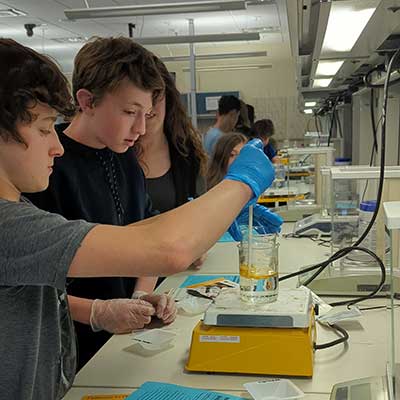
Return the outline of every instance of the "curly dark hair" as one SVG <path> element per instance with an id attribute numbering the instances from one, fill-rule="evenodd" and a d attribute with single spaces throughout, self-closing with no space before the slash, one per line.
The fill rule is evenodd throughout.
<path id="1" fill-rule="evenodd" d="M 186 158 L 193 155 L 198 162 L 200 174 L 205 176 L 207 169 L 207 155 L 204 150 L 201 135 L 193 126 L 185 110 L 180 97 L 180 93 L 176 87 L 175 82 L 173 78 L 162 61 L 158 58 L 154 56 L 154 60 L 158 70 L 165 84 L 165 93 L 166 111 L 164 122 L 164 131 L 169 143 L 173 146 L 182 157 Z M 135 145 L 135 149 L 139 159 L 141 158 L 143 151 L 139 140 Z"/>
<path id="2" fill-rule="evenodd" d="M 11 139 L 17 142 L 26 144 L 17 130 L 16 123 L 30 123 L 36 118 L 30 111 L 39 103 L 45 104 L 67 117 L 73 116 L 75 111 L 67 79 L 61 72 L 56 63 L 47 57 L 38 53 L 31 49 L 22 45 L 11 39 L 0 39 L 0 137 L 6 141 Z"/>

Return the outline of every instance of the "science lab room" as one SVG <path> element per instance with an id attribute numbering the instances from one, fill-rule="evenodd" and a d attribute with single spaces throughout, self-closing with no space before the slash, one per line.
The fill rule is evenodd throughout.
<path id="1" fill-rule="evenodd" d="M 0 400 L 400 400 L 400 0 L 0 0 L 0 360 Z"/>

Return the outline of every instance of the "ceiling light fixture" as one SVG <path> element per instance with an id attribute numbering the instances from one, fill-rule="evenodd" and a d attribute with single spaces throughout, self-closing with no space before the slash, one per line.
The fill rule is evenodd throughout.
<path id="1" fill-rule="evenodd" d="M 325 78 L 323 79 L 314 79 L 313 83 L 313 87 L 315 88 L 320 87 L 328 87 L 330 84 L 333 78 Z"/>
<path id="2" fill-rule="evenodd" d="M 84 43 L 88 41 L 90 39 L 87 37 L 83 37 L 79 36 L 77 37 L 73 37 L 55 38 L 50 39 L 52 40 L 59 43 Z"/>
<path id="3" fill-rule="evenodd" d="M 205 1 L 198 1 L 163 4 L 131 5 L 127 6 L 101 7 L 74 9 L 67 9 L 63 11 L 68 19 L 77 19 L 98 18 L 117 17 L 136 16 L 157 15 L 190 13 L 223 11 L 242 10 L 246 9 L 246 0 L 226 0 L 212 1 L 209 0 Z"/>
<path id="4" fill-rule="evenodd" d="M 152 45 L 175 44 L 200 43 L 228 42 L 229 41 L 245 41 L 260 40 L 260 34 L 256 33 L 230 33 L 226 34 L 215 34 L 193 35 L 164 36 L 160 37 L 151 37 L 133 38 L 136 42 L 142 45 Z"/>
<path id="5" fill-rule="evenodd" d="M 197 61 L 206 60 L 215 60 L 224 59 L 241 58 L 264 57 L 268 56 L 266 51 L 256 51 L 254 52 L 231 53 L 209 54 L 204 54 L 200 55 L 196 54 L 195 57 Z M 170 62 L 189 61 L 189 56 L 174 56 L 170 57 L 159 57 L 164 62 Z"/>
<path id="6" fill-rule="evenodd" d="M 249 65 L 225 65 L 227 66 L 221 65 L 205 67 L 198 67 L 196 68 L 196 72 L 207 72 L 222 71 L 247 70 L 264 69 L 268 69 L 272 68 L 272 64 L 253 64 Z M 191 70 L 188 68 L 183 68 L 183 72 L 188 72 Z"/>
<path id="7" fill-rule="evenodd" d="M 317 103 L 314 101 L 310 101 L 312 102 L 305 102 L 305 107 L 312 107 L 316 106 Z"/>
<path id="8" fill-rule="evenodd" d="M 24 12 L 20 10 L 13 8 L 8 8 L 6 9 L 0 9 L 0 17 L 12 17 L 27 16 L 27 13 Z"/>
<path id="9" fill-rule="evenodd" d="M 243 32 L 249 32 L 268 33 L 277 33 L 281 32 L 281 30 L 280 26 L 266 26 L 262 27 L 258 27 L 242 29 Z"/>
<path id="10" fill-rule="evenodd" d="M 320 60 L 317 67 L 315 76 L 334 76 L 344 63 L 344 60 L 340 61 L 328 61 Z"/>
<path id="11" fill-rule="evenodd" d="M 351 50 L 376 9 L 376 6 L 370 6 L 376 2 L 366 1 L 353 5 L 348 2 L 332 2 L 329 18 L 322 47 L 322 54 L 329 52 L 347 52 Z M 360 9 L 362 3 L 365 4 L 364 9 Z"/>
<path id="12" fill-rule="evenodd" d="M 311 109 L 305 109 L 304 112 L 306 114 L 312 114 L 313 112 L 313 110 Z"/>

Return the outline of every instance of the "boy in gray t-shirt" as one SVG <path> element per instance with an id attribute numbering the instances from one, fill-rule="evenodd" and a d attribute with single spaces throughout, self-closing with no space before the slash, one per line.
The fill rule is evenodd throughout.
<path id="1" fill-rule="evenodd" d="M 68 221 L 61 217 L 38 209 L 21 198 L 21 192 L 30 193 L 42 191 L 47 188 L 55 157 L 61 157 L 64 152 L 53 127 L 58 113 L 69 116 L 74 112 L 66 80 L 53 62 L 44 56 L 10 39 L 0 39 L 0 155 L 0 358 L 2 365 L 0 372 L 0 392 L 3 399 L 60 399 L 72 383 L 75 372 L 75 352 L 72 326 L 65 293 L 66 277 L 147 276 L 168 275 L 183 271 L 195 260 L 207 251 L 223 233 L 244 206 L 255 202 L 258 197 L 271 183 L 274 177 L 272 165 L 262 151 L 262 141 L 247 144 L 231 166 L 225 179 L 206 194 L 170 212 L 125 227 L 89 224 L 83 221 Z M 143 300 L 132 299 L 132 304 L 139 302 L 153 314 L 161 312 Z M 143 108 L 137 103 L 137 117 L 144 118 Z"/>
<path id="2" fill-rule="evenodd" d="M 0 376 L 0 392 L 4 398 L 15 399 L 60 399 L 72 383 L 75 372 L 75 343 L 72 323 L 68 310 L 65 291 L 65 284 L 69 266 L 84 237 L 94 225 L 81 221 L 70 222 L 58 215 L 46 213 L 27 203 L 23 204 L 0 199 L 0 278 L 2 287 L 0 289 L 0 312 L 2 323 L 0 331 L 0 350 L 2 365 Z M 18 372 L 22 364 L 25 371 Z"/>

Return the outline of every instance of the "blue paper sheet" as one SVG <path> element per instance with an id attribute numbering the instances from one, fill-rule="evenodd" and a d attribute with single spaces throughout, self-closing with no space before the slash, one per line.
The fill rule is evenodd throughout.
<path id="1" fill-rule="evenodd" d="M 129 396 L 126 400 L 243 400 L 243 398 L 226 394 L 198 389 L 194 389 L 187 387 L 171 384 L 156 382 L 146 382 L 136 391 Z"/>
<path id="2" fill-rule="evenodd" d="M 239 283 L 239 275 L 226 275 L 223 274 L 219 275 L 194 275 L 188 276 L 185 280 L 180 286 L 181 288 L 208 281 L 221 277 L 236 283 Z"/>

